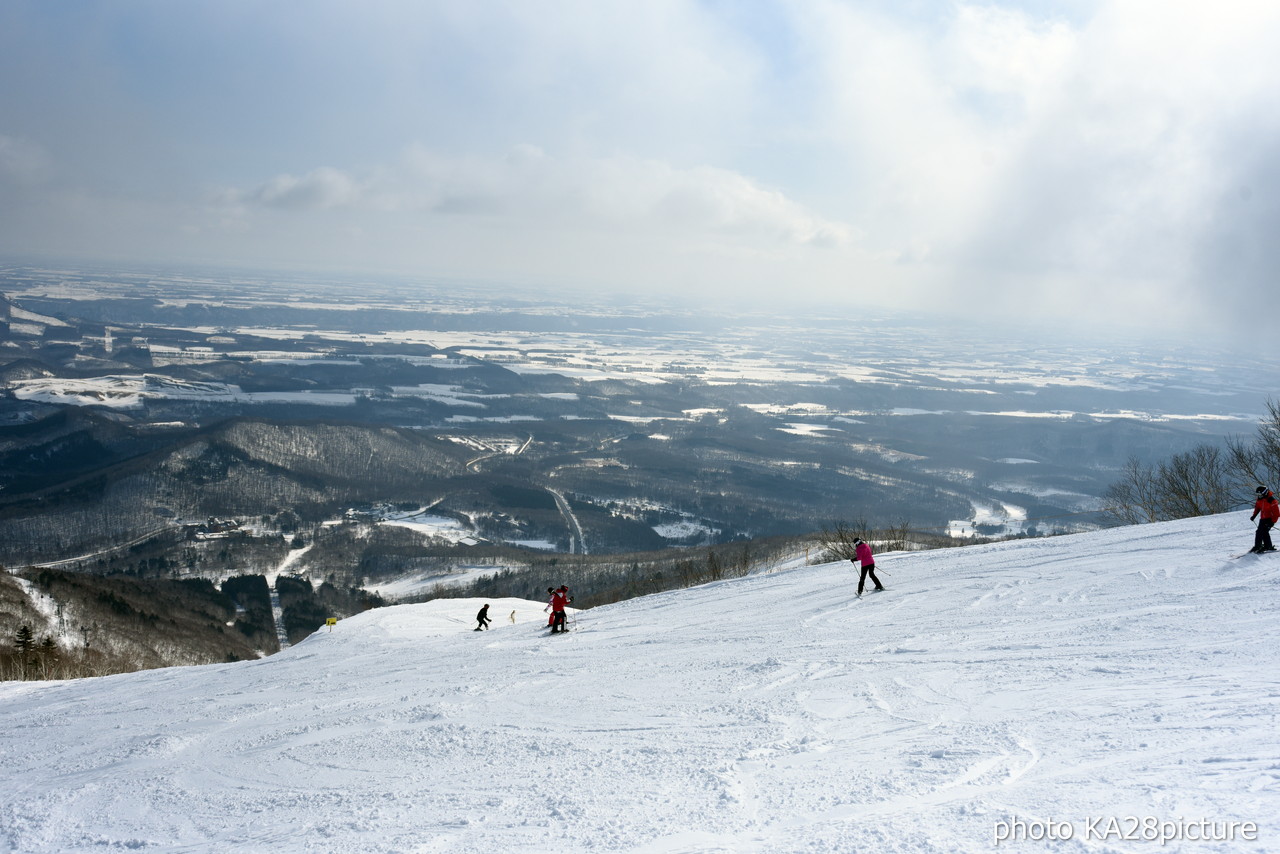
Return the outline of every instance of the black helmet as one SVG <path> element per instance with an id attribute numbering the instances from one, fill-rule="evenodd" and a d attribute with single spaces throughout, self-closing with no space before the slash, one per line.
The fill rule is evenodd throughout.
<path id="1" fill-rule="evenodd" d="M 1259 485 L 1255 490 L 1255 494 L 1261 496 L 1267 493 L 1268 489 L 1264 486 Z"/>

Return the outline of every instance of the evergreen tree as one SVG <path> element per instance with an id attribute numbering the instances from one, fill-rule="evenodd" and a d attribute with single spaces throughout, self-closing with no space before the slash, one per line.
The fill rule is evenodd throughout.
<path id="1" fill-rule="evenodd" d="M 35 646 L 34 634 L 29 626 L 23 625 L 18 630 L 15 636 L 15 645 L 17 662 L 25 679 L 32 665 L 31 654 Z"/>
<path id="2" fill-rule="evenodd" d="M 24 624 L 18 630 L 15 636 L 15 646 L 18 657 L 25 662 L 35 646 L 34 634 L 30 626 Z"/>

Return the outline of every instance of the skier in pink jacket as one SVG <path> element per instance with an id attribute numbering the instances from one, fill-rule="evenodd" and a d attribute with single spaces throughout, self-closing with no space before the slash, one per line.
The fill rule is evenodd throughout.
<path id="1" fill-rule="evenodd" d="M 885 590 L 874 573 L 875 565 L 872 551 L 869 545 L 860 538 L 854 538 L 855 557 L 850 559 L 855 564 L 861 562 L 861 571 L 857 591 L 858 597 L 862 595 L 867 578 L 870 577 L 876 591 Z"/>

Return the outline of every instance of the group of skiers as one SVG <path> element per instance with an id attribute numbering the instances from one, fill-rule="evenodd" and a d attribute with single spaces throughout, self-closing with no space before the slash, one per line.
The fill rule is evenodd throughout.
<path id="1" fill-rule="evenodd" d="M 568 605 L 573 601 L 567 586 L 563 585 L 557 589 L 548 588 L 549 601 L 546 610 L 550 612 L 548 624 L 552 633 L 560 633 L 569 631 L 566 625 L 566 613 Z"/>
<path id="2" fill-rule="evenodd" d="M 1280 520 L 1280 503 L 1272 492 L 1265 486 L 1258 486 L 1255 492 L 1256 500 L 1250 521 L 1258 520 L 1254 546 L 1249 552 L 1257 554 L 1275 551 L 1269 532 Z M 885 590 L 875 573 L 876 565 L 871 547 L 863 539 L 855 537 L 853 541 L 855 553 L 849 560 L 861 569 L 856 594 L 861 597 L 869 577 L 876 592 Z M 548 602 L 546 609 L 549 613 L 548 626 L 553 634 L 567 632 L 566 613 L 568 605 L 573 601 L 567 586 L 563 585 L 558 588 L 547 588 Z M 490 621 L 487 615 L 489 605 L 485 604 L 477 615 L 478 626 L 475 631 L 483 630 L 489 626 Z"/>
<path id="3" fill-rule="evenodd" d="M 567 607 L 573 600 L 569 593 L 569 588 L 563 585 L 557 589 L 547 588 L 548 604 L 546 609 L 549 613 L 548 625 L 553 633 L 567 632 L 566 617 Z M 491 622 L 488 616 L 489 604 L 486 603 L 479 611 L 476 618 L 478 624 L 474 631 L 479 631 L 487 629 Z M 511 617 L 514 623 L 514 610 Z"/>

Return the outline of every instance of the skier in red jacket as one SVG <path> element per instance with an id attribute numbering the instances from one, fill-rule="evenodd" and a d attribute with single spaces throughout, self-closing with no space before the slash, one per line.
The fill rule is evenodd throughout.
<path id="1" fill-rule="evenodd" d="M 862 595 L 867 578 L 870 577 L 876 591 L 885 590 L 874 573 L 875 565 L 872 551 L 869 545 L 860 538 L 854 538 L 855 556 L 849 560 L 855 563 L 861 562 L 861 571 L 857 591 L 858 597 Z"/>
<path id="2" fill-rule="evenodd" d="M 1250 552 L 1259 554 L 1276 550 L 1272 543 L 1270 536 L 1270 530 L 1280 519 L 1280 504 L 1270 490 L 1263 486 L 1258 486 L 1255 492 L 1257 499 L 1250 520 L 1260 517 L 1257 527 L 1254 546 Z"/>
<path id="3" fill-rule="evenodd" d="M 569 594 L 569 587 L 561 585 L 554 593 L 551 600 L 552 614 L 552 633 L 568 631 L 565 622 L 567 605 L 573 601 Z"/>

